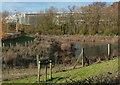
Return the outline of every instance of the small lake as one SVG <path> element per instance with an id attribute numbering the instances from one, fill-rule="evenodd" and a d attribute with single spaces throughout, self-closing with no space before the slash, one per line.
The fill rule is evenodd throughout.
<path id="1" fill-rule="evenodd" d="M 78 43 L 74 43 L 74 46 L 76 50 L 75 51 L 75 56 L 78 57 L 79 57 L 79 56 L 81 52 L 81 48 L 84 48 L 84 52 L 87 57 L 94 56 L 107 56 L 108 52 L 108 44 L 106 43 L 84 43 L 76 42 Z M 113 43 L 115 44 L 110 44 L 111 46 L 111 54 L 115 53 L 113 54 L 117 56 L 118 50 L 118 43 Z"/>

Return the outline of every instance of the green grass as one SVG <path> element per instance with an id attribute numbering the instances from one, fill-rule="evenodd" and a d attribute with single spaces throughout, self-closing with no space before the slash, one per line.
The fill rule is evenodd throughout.
<path id="1" fill-rule="evenodd" d="M 3 42 L 5 45 L 6 46 L 10 44 L 11 43 L 13 45 L 17 44 L 16 43 L 20 44 L 24 44 L 27 40 L 28 41 L 34 40 L 34 37 L 31 37 L 27 35 L 23 35 L 23 36 L 16 38 L 3 40 Z"/>
<path id="2" fill-rule="evenodd" d="M 52 81 L 48 81 L 50 84 L 50 82 L 55 83 L 62 83 L 68 81 L 66 82 L 71 82 L 70 78 L 71 79 L 75 81 L 82 80 L 91 76 L 106 75 L 108 75 L 108 72 L 114 73 L 111 75 L 116 75 L 118 74 L 114 72 L 118 71 L 118 58 L 116 58 L 114 59 L 109 61 L 105 61 L 101 63 L 95 64 L 93 64 L 89 66 L 83 67 L 78 69 L 68 70 L 70 71 L 61 72 L 53 74 L 53 78 Z M 32 78 L 27 78 L 21 79 L 10 81 L 4 82 L 7 83 L 32 83 L 36 82 L 37 77 L 30 77 Z M 42 81 L 44 78 L 44 76 L 42 76 L 41 79 Z"/>

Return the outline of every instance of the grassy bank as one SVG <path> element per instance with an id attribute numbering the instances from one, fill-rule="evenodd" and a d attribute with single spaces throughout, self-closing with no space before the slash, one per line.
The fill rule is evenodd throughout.
<path id="1" fill-rule="evenodd" d="M 34 40 L 34 37 L 29 36 L 27 35 L 23 35 L 23 36 L 15 38 L 3 40 L 2 44 L 3 42 L 5 45 L 9 45 L 11 43 L 13 45 L 17 44 L 15 43 L 22 44 L 23 44 L 28 41 Z"/>
<path id="2" fill-rule="evenodd" d="M 107 76 L 117 76 L 118 70 L 118 58 L 115 58 L 115 59 L 108 61 L 107 61 L 100 63 L 96 64 L 92 64 L 92 65 L 77 69 L 69 70 L 70 71 L 61 72 L 53 74 L 53 78 L 52 81 L 48 81 L 50 84 L 50 82 L 55 83 L 63 83 L 70 82 L 74 81 L 83 80 L 89 77 L 94 76 L 102 75 Z M 21 79 L 10 81 L 4 82 L 7 83 L 35 83 L 37 78 L 35 77 L 30 77 L 32 78 L 27 78 Z M 42 82 L 44 80 L 44 76 L 42 76 L 41 78 Z"/>

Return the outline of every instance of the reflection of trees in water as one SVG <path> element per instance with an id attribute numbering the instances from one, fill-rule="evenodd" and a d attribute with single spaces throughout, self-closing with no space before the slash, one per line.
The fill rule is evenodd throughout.
<path id="1" fill-rule="evenodd" d="M 84 48 L 85 54 L 85 55 L 88 59 L 90 64 L 94 63 L 95 62 L 101 62 L 101 60 L 105 60 L 108 59 L 108 51 L 107 53 L 108 49 L 108 44 L 95 44 L 91 43 L 93 44 L 89 43 L 74 43 L 74 46 L 76 49 L 75 53 L 77 58 L 79 56 L 81 52 L 81 48 Z M 111 44 L 111 58 L 116 57 L 118 53 L 117 48 L 117 44 Z"/>
<path id="2" fill-rule="evenodd" d="M 75 48 L 77 48 L 75 52 L 76 56 L 80 56 L 79 55 L 81 51 L 81 48 L 85 48 L 85 55 L 89 57 L 90 56 L 107 56 L 107 44 L 94 44 L 84 43 L 86 44 L 82 43 L 77 43 L 73 46 L 75 46 Z M 112 44 L 111 47 L 111 52 L 114 52 L 112 51 L 117 50 L 117 44 Z"/>

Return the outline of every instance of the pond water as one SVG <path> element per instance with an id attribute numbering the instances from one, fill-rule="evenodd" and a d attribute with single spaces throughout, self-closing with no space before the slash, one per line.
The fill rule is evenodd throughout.
<path id="1" fill-rule="evenodd" d="M 91 56 L 107 56 L 108 54 L 108 44 L 106 43 L 82 43 L 78 42 L 80 43 L 74 43 L 74 48 L 76 49 L 75 52 L 75 56 L 78 57 L 79 57 L 79 56 L 81 52 L 81 48 L 84 48 L 84 52 L 86 56 L 90 57 Z M 117 56 L 118 48 L 118 43 L 113 43 L 115 44 L 110 44 L 111 48 L 111 54 L 113 54 Z"/>

